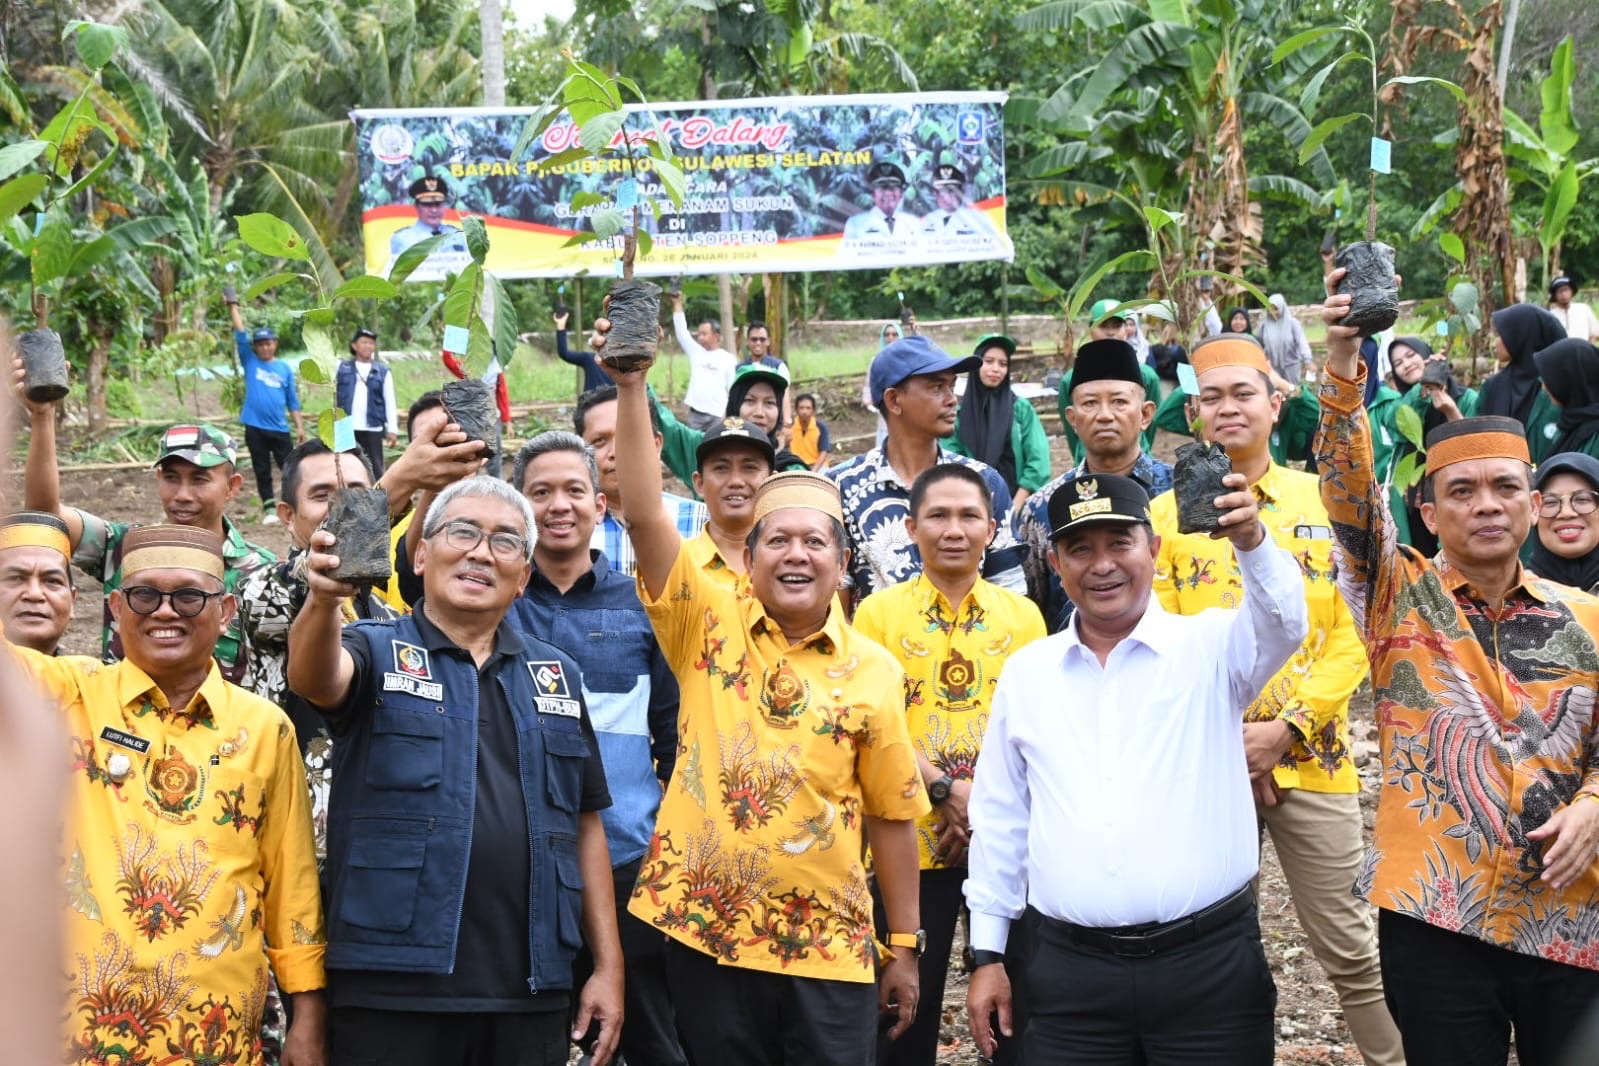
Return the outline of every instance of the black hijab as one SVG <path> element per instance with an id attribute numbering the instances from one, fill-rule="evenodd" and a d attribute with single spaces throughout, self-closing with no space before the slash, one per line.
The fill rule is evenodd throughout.
<path id="1" fill-rule="evenodd" d="M 1531 570 L 1540 577 L 1586 591 L 1594 588 L 1599 582 L 1599 550 L 1589 552 L 1583 556 L 1575 559 L 1562 557 L 1544 546 L 1540 532 L 1535 538 L 1529 562 Z M 1580 453 L 1565 453 L 1552 456 L 1539 466 L 1536 486 L 1540 491 L 1554 474 L 1563 472 L 1575 474 L 1585 479 L 1594 491 L 1599 491 L 1599 459 Z"/>
<path id="2" fill-rule="evenodd" d="M 982 381 L 980 371 L 975 369 L 968 373 L 966 387 L 959 410 L 958 436 L 968 455 L 981 461 L 996 469 L 1004 479 L 1006 484 L 1014 489 L 1017 475 L 1016 460 L 1011 444 L 1011 436 L 1014 419 L 1015 397 L 1010 386 L 1010 353 L 1007 353 L 1007 367 L 1005 377 L 998 386 L 989 387 Z M 990 348 L 1005 348 L 998 342 L 985 343 L 977 354 L 982 355 Z"/>
<path id="3" fill-rule="evenodd" d="M 1492 313 L 1492 323 L 1510 356 L 1510 364 L 1486 379 L 1480 389 L 1479 415 L 1511 416 L 1526 425 L 1542 385 L 1533 354 L 1566 337 L 1565 327 L 1545 309 L 1531 304 L 1515 304 Z"/>
<path id="4" fill-rule="evenodd" d="M 1242 315 L 1246 318 L 1245 326 L 1241 333 L 1253 335 L 1252 320 L 1247 308 L 1241 306 L 1230 309 L 1223 321 L 1223 332 L 1241 332 L 1233 330 L 1232 321 L 1235 316 Z"/>
<path id="5" fill-rule="evenodd" d="M 1580 338 L 1568 338 L 1556 342 L 1536 354 L 1534 361 L 1544 386 L 1561 409 L 1557 427 L 1560 436 L 1553 445 L 1553 452 L 1577 452 L 1599 431 L 1599 348 Z"/>

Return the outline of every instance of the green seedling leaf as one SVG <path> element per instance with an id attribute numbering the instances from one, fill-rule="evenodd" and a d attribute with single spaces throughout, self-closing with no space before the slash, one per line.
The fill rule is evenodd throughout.
<path id="1" fill-rule="evenodd" d="M 273 274 L 259 280 L 246 289 L 241 298 L 245 301 L 249 301 L 276 287 L 294 280 L 302 278 L 310 282 L 311 278 L 307 275 L 294 272 L 282 272 Z"/>
<path id="2" fill-rule="evenodd" d="M 1385 89 L 1391 85 L 1410 85 L 1435 84 L 1444 88 L 1460 102 L 1464 103 L 1467 99 L 1464 89 L 1456 83 L 1442 78 L 1422 76 L 1401 76 L 1392 78 L 1381 87 Z"/>
<path id="3" fill-rule="evenodd" d="M 653 241 L 648 232 L 642 229 L 636 230 L 637 253 L 640 258 L 648 256 L 653 247 Z"/>
<path id="4" fill-rule="evenodd" d="M 1458 235 L 1451 232 L 1447 232 L 1440 235 L 1439 242 L 1441 248 L 1445 254 L 1458 263 L 1464 264 L 1465 260 L 1465 249 L 1463 241 Z"/>
<path id="5" fill-rule="evenodd" d="M 320 383 L 325 384 L 331 379 L 331 373 L 337 359 L 331 334 L 323 325 L 308 323 L 302 330 L 302 340 L 305 345 L 309 359 L 317 363 L 322 379 Z"/>
<path id="6" fill-rule="evenodd" d="M 1423 424 L 1420 416 L 1414 408 L 1406 404 L 1397 406 L 1396 415 L 1396 424 L 1402 435 L 1419 451 L 1424 451 L 1423 432 Z"/>
<path id="7" fill-rule="evenodd" d="M 0 148 L 0 179 L 8 178 L 30 164 L 51 145 L 47 141 L 30 139 L 17 142 Z"/>
<path id="8" fill-rule="evenodd" d="M 1068 317 L 1075 319 L 1080 313 L 1083 306 L 1090 299 L 1095 288 L 1104 277 L 1113 272 L 1150 269 L 1154 269 L 1158 262 L 1154 254 L 1146 250 L 1140 249 L 1118 255 L 1082 279 L 1073 290 L 1068 306 Z"/>
<path id="9" fill-rule="evenodd" d="M 69 279 L 83 277 L 96 265 L 117 251 L 116 241 L 108 235 L 102 235 L 94 240 L 78 246 L 74 252 L 65 275 Z"/>
<path id="10" fill-rule="evenodd" d="M 1024 271 L 1028 281 L 1042 298 L 1048 300 L 1059 299 L 1065 295 L 1065 290 L 1059 285 L 1035 267 L 1028 264 Z"/>
<path id="11" fill-rule="evenodd" d="M 655 168 L 675 208 L 681 210 L 686 191 L 686 178 L 683 172 L 675 163 L 662 159 L 656 159 Z"/>
<path id="12" fill-rule="evenodd" d="M 468 216 L 462 219 L 462 229 L 469 253 L 474 263 L 480 266 L 485 262 L 490 246 L 490 242 L 484 221 L 480 216 Z"/>
<path id="13" fill-rule="evenodd" d="M 126 28 L 80 20 L 72 20 L 67 26 L 63 34 L 63 40 L 76 33 L 74 45 L 80 59 L 91 70 L 99 71 L 110 62 L 118 48 L 126 43 L 128 35 Z"/>
<path id="14" fill-rule="evenodd" d="M 572 235 L 563 243 L 562 247 L 574 247 L 592 243 L 601 239 L 600 235 L 592 231 L 582 231 Z"/>
<path id="15" fill-rule="evenodd" d="M 1142 208 L 1145 217 L 1153 230 L 1157 233 L 1168 225 L 1180 224 L 1183 217 L 1182 213 L 1174 214 L 1166 211 L 1158 206 L 1147 205 Z"/>
<path id="16" fill-rule="evenodd" d="M 321 412 L 317 417 L 316 426 L 316 435 L 321 442 L 330 449 L 336 449 L 336 434 L 335 427 L 338 420 L 338 414 L 336 410 L 330 408 Z"/>
<path id="17" fill-rule="evenodd" d="M 1330 35 L 1347 32 L 1349 28 L 1339 25 L 1327 25 L 1306 30 L 1283 41 L 1272 52 L 1272 62 L 1277 63 L 1305 46 Z"/>
<path id="18" fill-rule="evenodd" d="M 451 235 L 445 233 L 428 237 L 412 245 L 396 257 L 388 275 L 389 280 L 397 285 L 402 282 L 438 247 Z"/>
<path id="19" fill-rule="evenodd" d="M 1480 291 L 1476 285 L 1468 281 L 1463 281 L 1456 284 L 1450 292 L 1450 301 L 1457 312 L 1463 317 L 1475 314 L 1480 306 Z"/>
<path id="20" fill-rule="evenodd" d="M 1306 164 L 1332 133 L 1350 123 L 1363 118 L 1370 121 L 1370 116 L 1363 113 L 1351 113 L 1327 119 L 1315 126 L 1300 145 L 1298 160 L 1301 165 Z"/>
<path id="21" fill-rule="evenodd" d="M 30 173 L 13 179 L 0 186 L 0 225 L 8 222 L 24 207 L 31 203 L 49 185 L 49 175 L 41 173 Z"/>
<path id="22" fill-rule="evenodd" d="M 586 207 L 597 206 L 605 202 L 607 197 L 598 192 L 585 190 L 574 194 L 569 205 L 575 211 L 579 211 Z"/>
<path id="23" fill-rule="evenodd" d="M 349 299 L 387 299 L 397 295 L 397 288 L 392 281 L 373 275 L 360 275 L 345 282 L 337 288 L 333 294 L 334 299 L 344 298 Z"/>
<path id="24" fill-rule="evenodd" d="M 269 213 L 254 213 L 249 215 L 235 217 L 241 239 L 252 249 L 267 256 L 305 261 L 309 261 L 310 256 L 304 240 L 288 222 Z"/>
<path id="25" fill-rule="evenodd" d="M 332 325 L 336 317 L 336 311 L 330 306 L 319 306 L 299 312 L 300 316 L 308 323 L 320 326 L 327 326 Z"/>
<path id="26" fill-rule="evenodd" d="M 37 288 L 64 276 L 70 268 L 74 247 L 74 242 L 71 224 L 64 218 L 52 215 L 39 231 L 34 239 L 31 254 L 31 271 L 33 284 Z"/>
<path id="27" fill-rule="evenodd" d="M 493 310 L 494 331 L 493 336 L 494 350 L 502 365 L 508 364 L 516 353 L 519 335 L 519 328 L 517 314 L 509 294 L 502 281 L 492 274 L 486 274 L 487 285 Z"/>
<path id="28" fill-rule="evenodd" d="M 307 358 L 301 362 L 299 369 L 299 376 L 304 383 L 314 385 L 327 385 L 328 381 L 320 365 L 313 359 Z"/>
<path id="29" fill-rule="evenodd" d="M 1412 452 L 1406 454 L 1396 463 L 1393 474 L 1393 483 L 1401 492 L 1406 491 L 1419 482 L 1425 475 L 1425 468 L 1423 459 L 1418 453 Z"/>
<path id="30" fill-rule="evenodd" d="M 620 111 L 608 111 L 596 115 L 581 125 L 579 131 L 579 141 L 587 151 L 597 155 L 605 151 L 623 124 L 626 115 Z"/>
<path id="31" fill-rule="evenodd" d="M 451 286 L 444 300 L 442 311 L 445 325 L 466 328 L 478 318 L 478 309 L 482 291 L 482 268 L 476 263 L 471 263 L 457 277 Z"/>
<path id="32" fill-rule="evenodd" d="M 596 212 L 590 216 L 590 221 L 594 231 L 600 239 L 608 239 L 620 233 L 624 224 L 624 216 L 614 208 L 607 208 Z"/>

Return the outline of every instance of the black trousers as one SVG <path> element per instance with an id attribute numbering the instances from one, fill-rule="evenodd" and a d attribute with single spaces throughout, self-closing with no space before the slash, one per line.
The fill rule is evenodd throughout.
<path id="1" fill-rule="evenodd" d="M 888 1040 L 885 1029 L 880 1033 L 877 1057 L 878 1066 L 935 1066 L 945 990 L 950 964 L 954 934 L 963 901 L 962 887 L 967 874 L 965 867 L 921 871 L 919 887 L 920 919 L 926 934 L 926 947 L 919 964 L 920 996 L 918 1008 L 913 1025 L 895 1040 Z M 877 884 L 873 882 L 874 918 L 879 939 L 885 939 L 890 931 Z"/>
<path id="2" fill-rule="evenodd" d="M 366 457 L 372 469 L 372 475 L 374 482 L 383 475 L 385 468 L 384 443 L 385 434 L 383 430 L 355 430 L 354 435 L 358 448 Z"/>
<path id="3" fill-rule="evenodd" d="M 1407 1066 L 1505 1066 L 1513 1033 L 1521 1066 L 1563 1066 L 1599 1062 L 1592 1021 L 1599 1010 L 1599 972 L 1509 950 L 1384 909 L 1378 915 L 1379 950 L 1386 1001 L 1401 1035 Z"/>
<path id="4" fill-rule="evenodd" d="M 253 426 L 245 426 L 245 442 L 255 475 L 259 497 L 264 508 L 272 505 L 276 499 L 274 487 L 272 465 L 275 460 L 280 472 L 295 444 L 289 433 L 261 429 Z"/>
<path id="5" fill-rule="evenodd" d="M 877 984 L 797 977 L 718 964 L 711 956 L 673 940 L 666 944 L 666 974 L 676 993 L 678 1031 L 692 1066 L 873 1066 L 877 1025 Z"/>
<path id="6" fill-rule="evenodd" d="M 665 967 L 667 937 L 648 923 L 629 913 L 627 908 L 643 857 L 612 869 L 620 943 L 626 966 L 624 1020 L 619 1049 L 626 1062 L 643 1066 L 686 1066 L 688 1060 L 678 1040 L 672 1000 Z M 582 987 L 593 971 L 593 958 L 585 947 L 574 961 L 573 1001 L 574 1017 Z M 587 1040 L 580 1042 L 587 1048 Z"/>
<path id="7" fill-rule="evenodd" d="M 1244 913 L 1193 940 L 1150 956 L 1133 958 L 1073 943 L 1057 921 L 1040 918 L 1037 947 L 1028 970 L 1031 1015 L 1023 1041 L 1022 1060 L 1028 1064 L 1070 1063 L 1077 1066 L 1272 1066 L 1274 1058 L 1273 1017 L 1277 994 L 1262 947 L 1257 914 L 1252 906 Z"/>
<path id="8" fill-rule="evenodd" d="M 484 1014 L 383 1010 L 339 1006 L 330 1013 L 331 1049 L 330 1066 L 551 1066 L 566 1066 L 569 1053 L 568 1014 L 563 1010 L 526 1013 Z"/>
<path id="9" fill-rule="evenodd" d="M 1038 928 L 1043 916 L 1029 906 L 1020 918 L 1013 921 L 1007 942 L 1004 965 L 1011 988 L 1012 1010 L 1012 1036 L 1006 1037 L 995 1028 L 997 1046 L 992 1066 L 1018 1066 L 1023 1062 L 1021 1051 L 1030 1015 L 1028 973 L 1038 942 Z"/>

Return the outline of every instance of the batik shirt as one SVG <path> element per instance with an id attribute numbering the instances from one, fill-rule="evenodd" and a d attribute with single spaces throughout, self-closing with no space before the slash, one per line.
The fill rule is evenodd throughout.
<path id="1" fill-rule="evenodd" d="M 852 624 L 861 634 L 884 646 L 906 671 L 904 710 L 915 750 L 942 773 L 958 781 L 972 781 L 988 719 L 991 698 L 1001 670 L 1010 653 L 1045 635 L 1042 616 L 1029 599 L 979 579 L 956 610 L 924 574 L 870 596 L 859 607 Z M 917 824 L 921 870 L 942 868 L 945 864 L 935 855 L 941 814 L 936 807 Z"/>
<path id="2" fill-rule="evenodd" d="M 239 614 L 245 646 L 245 676 L 240 686 L 272 702 L 287 712 L 296 729 L 306 769 L 318 864 L 325 860 L 328 804 L 330 794 L 332 741 L 323 715 L 290 691 L 287 681 L 289 628 L 308 597 L 304 550 L 296 550 L 290 557 L 250 573 L 239 588 Z M 376 596 L 364 591 L 358 598 L 341 602 L 341 614 L 346 624 L 361 619 L 389 620 L 399 614 Z"/>
<path id="3" fill-rule="evenodd" d="M 883 448 L 875 448 L 826 471 L 839 487 L 851 557 L 849 575 L 856 604 L 872 593 L 900 583 L 920 573 L 923 561 L 903 522 L 909 514 L 909 485 L 903 483 L 889 462 Z M 1010 526 L 1010 491 L 999 474 L 986 464 L 939 447 L 935 463 L 958 463 L 980 472 L 991 488 L 997 531 L 985 554 L 983 576 L 997 585 L 1019 593 L 1025 592 L 1022 555 Z"/>
<path id="4" fill-rule="evenodd" d="M 102 660 L 113 664 L 122 658 L 123 650 L 110 606 L 110 594 L 123 585 L 122 561 L 123 539 L 133 524 L 107 521 L 79 509 L 83 533 L 72 560 L 82 571 L 103 584 Z M 231 520 L 223 518 L 224 590 L 233 594 L 244 576 L 277 560 L 275 554 L 266 548 L 247 542 Z M 214 656 L 225 680 L 237 684 L 243 679 L 245 668 L 239 615 L 235 614 L 217 643 Z"/>
<path id="5" fill-rule="evenodd" d="M 51 658 L 19 649 L 22 665 L 58 708 L 67 734 L 70 792 L 63 833 L 68 1046 L 62 1062 L 169 1063 L 178 1066 L 258 1063 L 269 966 L 285 993 L 323 989 L 325 941 L 305 779 L 293 729 L 279 708 L 225 681 L 214 667 L 187 708 L 174 711 L 149 676 L 129 661 L 107 666 L 89 657 Z"/>
<path id="6" fill-rule="evenodd" d="M 1272 539 L 1296 559 L 1303 577 L 1310 627 L 1305 641 L 1242 715 L 1245 722 L 1286 721 L 1295 737 L 1273 774 L 1279 787 L 1329 793 L 1358 794 L 1361 784 L 1349 748 L 1348 703 L 1369 670 L 1365 651 L 1351 616 L 1336 588 L 1331 524 L 1321 503 L 1317 477 L 1273 464 L 1252 487 L 1262 520 Z M 1238 608 L 1244 591 L 1231 542 L 1201 534 L 1179 534 L 1175 495 L 1169 491 L 1151 501 L 1152 527 L 1161 540 L 1153 585 L 1162 605 L 1173 614 L 1192 615 L 1213 607 Z"/>
<path id="7" fill-rule="evenodd" d="M 1373 842 L 1356 883 L 1357 893 L 1378 906 L 1515 951 L 1599 970 L 1599 863 L 1593 863 L 1563 892 L 1540 880 L 1543 850 L 1526 836 L 1573 800 L 1599 797 L 1599 734 L 1594 721 L 1599 682 L 1599 600 L 1522 571 L 1496 612 L 1442 553 L 1430 560 L 1397 541 L 1384 494 L 1373 473 L 1369 424 L 1361 405 L 1365 373 L 1352 383 L 1328 373 L 1321 387 L 1321 422 L 1316 446 L 1323 496 L 1341 552 L 1338 585 L 1365 640 L 1372 666 L 1383 773 Z"/>
<path id="8" fill-rule="evenodd" d="M 1049 631 L 1056 632 L 1069 615 L 1071 606 L 1056 576 L 1049 566 L 1047 557 L 1050 549 L 1048 512 L 1048 502 L 1058 488 L 1068 480 L 1090 472 L 1085 459 L 1078 466 L 1047 483 L 1025 501 L 1016 518 L 1016 538 L 1024 549 L 1023 562 L 1027 594 L 1042 611 Z M 1172 470 L 1170 466 L 1141 451 L 1128 476 L 1139 482 L 1152 499 L 1172 486 Z"/>
<path id="9" fill-rule="evenodd" d="M 679 682 L 678 754 L 629 910 L 674 939 L 728 965 L 775 973 L 861 983 L 876 980 L 872 900 L 862 859 L 864 818 L 916 819 L 929 809 L 902 710 L 903 672 L 884 650 L 849 627 L 835 604 L 820 632 L 791 645 L 746 588 L 730 589 L 705 572 L 685 544 L 656 599 L 639 590 L 659 643 Z"/>

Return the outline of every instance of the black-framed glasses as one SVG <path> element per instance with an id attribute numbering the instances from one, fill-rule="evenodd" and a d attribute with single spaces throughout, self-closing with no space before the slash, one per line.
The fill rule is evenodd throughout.
<path id="1" fill-rule="evenodd" d="M 522 536 L 502 531 L 490 532 L 464 520 L 456 520 L 446 524 L 442 531 L 446 543 L 452 548 L 464 553 L 473 550 L 486 538 L 492 555 L 499 560 L 507 561 L 525 558 L 526 542 Z"/>
<path id="2" fill-rule="evenodd" d="M 1546 518 L 1553 518 L 1559 515 L 1568 501 L 1573 511 L 1579 515 L 1593 514 L 1599 507 L 1599 495 L 1591 491 L 1581 490 L 1565 496 L 1546 494 L 1541 498 L 1540 515 Z"/>
<path id="3" fill-rule="evenodd" d="M 158 611 L 164 601 L 169 601 L 174 612 L 181 617 L 190 618 L 197 616 L 206 608 L 210 600 L 226 596 L 227 592 L 207 592 L 199 588 L 187 587 L 166 591 L 148 585 L 126 586 L 121 590 L 125 601 L 134 612 L 140 615 L 150 615 Z"/>

